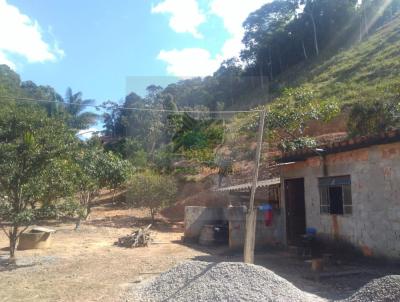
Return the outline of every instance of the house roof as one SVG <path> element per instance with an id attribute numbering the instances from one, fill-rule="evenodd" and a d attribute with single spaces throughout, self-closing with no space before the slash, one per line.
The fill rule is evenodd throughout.
<path id="1" fill-rule="evenodd" d="M 219 188 L 214 191 L 218 192 L 231 192 L 247 190 L 251 189 L 252 185 L 251 181 L 250 183 L 247 183 L 233 186 L 227 187 Z M 272 179 L 265 180 L 259 181 L 257 183 L 257 188 L 267 187 L 268 186 L 280 184 L 280 178 L 274 178 Z"/>
<path id="2" fill-rule="evenodd" d="M 303 149 L 291 152 L 283 153 L 282 157 L 277 162 L 284 163 L 291 162 L 302 161 L 308 158 L 317 156 L 337 153 L 349 151 L 363 148 L 375 145 L 379 145 L 391 143 L 400 141 L 400 129 L 397 129 L 381 133 L 377 135 L 363 136 L 357 137 L 350 139 L 342 141 L 329 143 L 321 145 L 316 148 L 312 149 Z M 323 149 L 323 151 L 318 151 L 318 149 Z"/>

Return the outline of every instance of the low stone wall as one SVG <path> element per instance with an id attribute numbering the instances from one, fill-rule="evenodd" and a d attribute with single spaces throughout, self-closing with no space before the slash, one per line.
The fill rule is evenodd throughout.
<path id="1" fill-rule="evenodd" d="M 204 225 L 214 224 L 218 223 L 222 221 L 227 221 L 226 209 L 222 208 L 212 208 L 197 206 L 186 206 L 185 209 L 185 218 L 184 235 L 185 241 L 197 241 L 200 235 L 200 233 Z"/>
<path id="2" fill-rule="evenodd" d="M 198 206 L 187 206 L 185 209 L 185 216 L 184 237 L 185 241 L 191 242 L 198 241 L 202 228 L 206 225 L 215 224 L 228 221 L 229 223 L 229 247 L 232 249 L 241 249 L 244 244 L 246 220 L 246 207 L 242 206 L 236 206 L 225 208 L 210 208 Z M 283 233 L 283 224 L 280 211 L 275 209 L 273 213 L 272 225 L 266 227 L 263 212 L 259 211 L 257 213 L 256 238 L 256 245 L 259 247 L 265 245 L 273 245 L 279 243 L 283 243 L 284 238 Z"/>
<path id="3" fill-rule="evenodd" d="M 232 249 L 237 249 L 242 248 L 244 244 L 245 232 L 245 224 L 246 208 L 242 206 L 236 206 L 234 207 L 229 207 L 228 210 L 229 232 L 229 247 Z"/>
<path id="4" fill-rule="evenodd" d="M 256 236 L 256 247 L 279 244 L 284 242 L 284 232 L 283 223 L 280 210 L 275 209 L 273 212 L 272 224 L 270 226 L 266 226 L 263 214 L 261 211 L 257 211 Z M 246 207 L 242 206 L 237 206 L 228 208 L 229 231 L 229 247 L 232 249 L 241 249 L 244 245 L 246 221 Z"/>

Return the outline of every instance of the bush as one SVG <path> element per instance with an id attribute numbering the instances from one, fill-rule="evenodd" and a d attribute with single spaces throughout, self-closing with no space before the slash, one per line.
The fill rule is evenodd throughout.
<path id="1" fill-rule="evenodd" d="M 353 137 L 355 136 L 376 134 L 390 129 L 399 127 L 400 123 L 400 101 L 376 101 L 374 102 L 366 102 L 368 103 L 359 102 L 353 105 L 349 117 L 348 123 L 349 135 Z"/>
<path id="2" fill-rule="evenodd" d="M 144 207 L 148 208 L 153 222 L 156 214 L 159 210 L 171 204 L 175 201 L 177 190 L 177 184 L 173 177 L 156 173 L 157 172 L 147 171 L 133 175 L 128 187 L 128 195 L 127 202 L 129 206 Z"/>
<path id="3" fill-rule="evenodd" d="M 153 158 L 154 166 L 155 164 L 156 169 L 162 172 L 171 172 L 174 160 L 176 159 L 176 155 L 173 152 L 173 146 L 171 145 L 166 145 L 155 151 Z"/>
<path id="4" fill-rule="evenodd" d="M 215 154 L 213 149 L 209 148 L 204 148 L 202 149 L 193 149 L 185 150 L 183 153 L 185 157 L 189 160 L 193 160 L 197 162 L 205 165 L 211 167 L 215 167 L 214 162 Z"/>
<path id="5" fill-rule="evenodd" d="M 299 149 L 314 148 L 318 145 L 315 139 L 310 137 L 300 137 L 294 140 L 284 140 L 280 143 L 279 147 L 282 151 L 287 152 L 299 150 Z"/>

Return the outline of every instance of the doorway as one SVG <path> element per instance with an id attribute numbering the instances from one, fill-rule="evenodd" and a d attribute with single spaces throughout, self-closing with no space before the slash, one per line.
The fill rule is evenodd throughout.
<path id="1" fill-rule="evenodd" d="M 305 202 L 305 197 L 304 178 L 297 179 L 291 179 L 285 180 L 285 192 L 286 214 L 286 219 L 287 241 L 289 245 L 297 245 L 301 244 L 302 235 L 304 235 L 306 231 Z"/>

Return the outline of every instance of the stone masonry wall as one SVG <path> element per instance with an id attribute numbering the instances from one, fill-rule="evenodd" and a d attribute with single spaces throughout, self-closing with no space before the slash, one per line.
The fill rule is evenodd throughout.
<path id="1" fill-rule="evenodd" d="M 261 211 L 257 210 L 256 232 L 255 241 L 256 248 L 265 246 L 283 244 L 284 242 L 284 238 L 282 225 L 282 216 L 280 210 L 274 209 L 273 212 L 272 224 L 270 226 L 266 226 L 263 214 Z M 229 233 L 229 247 L 232 249 L 239 249 L 243 248 L 245 239 L 246 215 L 246 208 L 241 206 L 234 207 L 228 207 Z"/>

